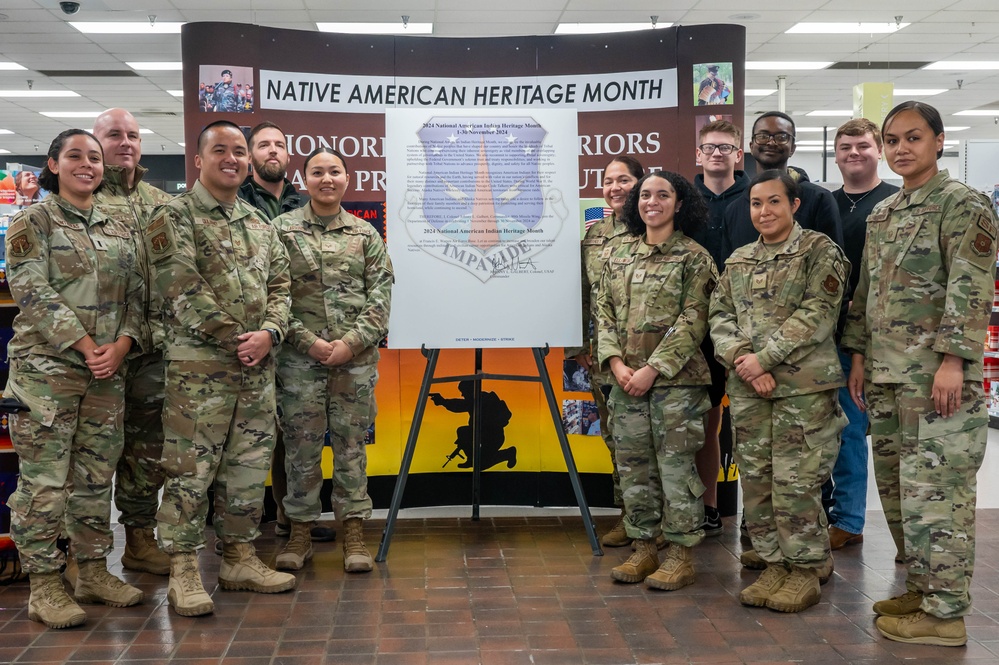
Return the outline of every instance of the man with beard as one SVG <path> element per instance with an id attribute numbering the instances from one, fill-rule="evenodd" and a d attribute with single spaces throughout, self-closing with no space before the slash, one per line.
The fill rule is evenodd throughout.
<path id="1" fill-rule="evenodd" d="M 286 177 L 289 158 L 285 135 L 279 126 L 266 120 L 252 129 L 248 138 L 251 154 L 252 171 L 240 188 L 239 197 L 254 206 L 270 220 L 284 213 L 300 208 L 304 202 L 301 195 Z"/>
<path id="2" fill-rule="evenodd" d="M 757 172 L 773 168 L 788 173 L 788 161 L 795 151 L 795 125 L 790 116 L 778 111 L 772 111 L 761 114 L 754 124 L 750 140 L 751 153 L 758 164 Z M 842 226 L 836 201 L 830 192 L 819 186 L 806 181 L 799 181 L 801 203 L 793 218 L 804 228 L 815 230 L 826 234 L 842 248 L 843 244 Z M 720 270 L 735 249 L 756 241 L 759 237 L 750 217 L 749 192 L 729 204 L 724 213 L 724 226 Z"/>

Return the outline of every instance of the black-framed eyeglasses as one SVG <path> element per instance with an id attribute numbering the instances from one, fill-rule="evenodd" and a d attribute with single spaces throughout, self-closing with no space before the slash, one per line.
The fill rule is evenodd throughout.
<path id="1" fill-rule="evenodd" d="M 706 155 L 712 155 L 716 149 L 723 155 L 727 155 L 731 154 L 739 148 L 735 145 L 729 144 L 716 144 L 706 143 L 698 146 L 699 150 Z"/>
<path id="2" fill-rule="evenodd" d="M 758 145 L 763 146 L 768 144 L 771 140 L 778 145 L 785 145 L 795 139 L 794 135 L 784 132 L 780 132 L 773 134 L 766 132 L 760 132 L 753 135 L 752 140 Z"/>

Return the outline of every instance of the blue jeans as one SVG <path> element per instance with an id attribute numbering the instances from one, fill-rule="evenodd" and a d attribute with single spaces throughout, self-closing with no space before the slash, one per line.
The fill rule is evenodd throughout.
<path id="1" fill-rule="evenodd" d="M 823 488 L 823 499 L 827 504 L 831 498 L 833 504 L 828 513 L 830 524 L 850 533 L 859 534 L 863 532 L 866 514 L 868 467 L 868 454 L 867 441 L 868 415 L 857 408 L 849 394 L 848 388 L 839 388 L 839 403 L 850 422 L 841 433 L 841 447 L 832 473 L 831 482 L 827 482 Z M 844 372 L 848 377 L 851 366 L 851 355 L 838 351 Z"/>

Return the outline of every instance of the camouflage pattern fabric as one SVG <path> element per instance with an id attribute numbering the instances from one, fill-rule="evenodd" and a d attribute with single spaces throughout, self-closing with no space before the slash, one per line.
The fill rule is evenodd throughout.
<path id="1" fill-rule="evenodd" d="M 845 385 L 834 336 L 842 298 L 849 274 L 850 266 L 841 249 L 824 234 L 802 228 L 795 222 L 788 240 L 776 246 L 768 246 L 760 240 L 735 251 L 729 259 L 711 301 L 711 335 L 717 358 L 727 369 L 732 370 L 738 357 L 755 352 L 763 369 L 774 376 L 776 387 L 771 397 L 775 399 L 836 388 Z M 730 370 L 726 387 L 728 396 L 756 397 L 755 390 Z"/>
<path id="2" fill-rule="evenodd" d="M 157 291 L 162 297 L 165 330 L 166 384 L 163 416 L 164 438 L 162 463 L 166 479 L 157 519 L 160 548 L 167 553 L 193 551 L 202 545 L 208 488 L 215 477 L 217 502 L 224 507 L 223 539 L 227 542 L 250 542 L 258 535 L 266 477 L 274 444 L 276 409 L 273 352 L 253 367 L 244 367 L 236 356 L 239 334 L 272 328 L 283 338 L 286 330 L 290 292 L 287 254 L 274 229 L 253 209 L 237 199 L 229 216 L 199 181 L 191 190 L 158 209 L 144 233 Z"/>
<path id="3" fill-rule="evenodd" d="M 105 558 L 113 546 L 110 524 L 111 479 L 122 448 L 124 366 L 109 379 L 95 380 L 82 355 L 70 347 L 88 334 L 100 346 L 126 335 L 138 340 L 140 333 L 142 279 L 137 271 L 135 245 L 128 229 L 96 210 L 80 211 L 56 194 L 16 215 L 6 234 L 7 274 L 12 294 L 21 309 L 14 321 L 14 337 L 8 346 L 12 366 L 5 393 L 26 403 L 32 411 L 10 416 L 11 439 L 19 458 L 20 484 L 9 500 L 12 535 L 27 573 L 57 572 L 64 559 L 55 542 L 64 531 L 73 541 L 79 561 Z"/>
<path id="4" fill-rule="evenodd" d="M 620 472 L 626 516 L 624 523 L 628 536 L 634 539 L 651 539 L 663 534 L 667 540 L 690 547 L 704 539 L 703 521 L 704 517 L 703 493 L 705 489 L 694 465 L 694 456 L 704 445 L 704 416 L 711 406 L 706 387 L 674 386 L 654 387 L 642 397 L 631 397 L 616 384 L 611 390 L 608 402 L 613 422 L 616 451 L 616 463 Z"/>
<path id="5" fill-rule="evenodd" d="M 594 361 L 589 371 L 591 391 L 601 421 L 601 435 L 611 454 L 614 506 L 623 506 L 619 473 L 614 459 L 615 451 L 612 433 L 612 424 L 602 386 L 614 384 L 614 377 L 600 368 L 596 360 L 597 352 L 595 340 L 596 326 L 596 313 L 595 309 L 601 274 L 612 252 L 615 239 L 628 234 L 627 227 L 612 214 L 593 224 L 586 232 L 581 244 L 582 286 L 582 316 L 583 346 L 565 349 L 565 356 L 570 359 L 586 351 Z"/>
<path id="6" fill-rule="evenodd" d="M 830 475 L 839 451 L 839 436 L 847 420 L 839 406 L 836 389 L 774 399 L 730 396 L 734 455 L 740 471 L 745 519 L 754 548 L 763 559 L 771 563 L 785 563 L 804 568 L 820 568 L 830 555 L 826 516 L 821 504 L 821 487 Z"/>
<path id="7" fill-rule="evenodd" d="M 704 445 L 704 415 L 711 406 L 706 389 L 711 376 L 699 346 L 707 331 L 708 300 L 718 277 L 709 253 L 678 230 L 662 243 L 649 246 L 645 238 L 621 237 L 613 246 L 601 278 L 597 299 L 597 344 L 599 365 L 607 371 L 611 357 L 620 357 L 628 367 L 636 370 L 648 365 L 659 372 L 652 388 L 642 397 L 630 397 L 615 383 L 608 402 L 618 470 L 626 513 L 625 528 L 630 538 L 655 538 L 664 526 L 667 539 L 689 547 L 703 539 L 703 487 L 694 465 L 694 454 Z"/>
<path id="8" fill-rule="evenodd" d="M 125 171 L 121 166 L 105 165 L 104 189 L 94 197 L 95 205 L 105 214 L 130 228 L 135 238 L 138 262 L 144 281 L 142 335 L 138 343 L 141 350 L 127 361 L 125 380 L 125 444 L 116 470 L 114 496 L 120 523 L 140 528 L 154 528 L 163 476 L 159 462 L 162 452 L 162 413 L 165 367 L 162 355 L 163 331 L 157 316 L 161 308 L 151 301 L 151 283 L 148 258 L 142 234 L 149 221 L 154 208 L 171 200 L 172 196 L 141 180 L 148 170 L 138 165 L 135 170 L 135 185 L 130 189 L 127 184 Z"/>
<path id="9" fill-rule="evenodd" d="M 276 218 L 274 224 L 289 253 L 292 295 L 288 342 L 278 353 L 278 380 L 281 387 L 280 418 L 289 488 L 284 499 L 284 512 L 294 521 L 305 522 L 317 519 L 321 513 L 320 493 L 322 478 L 320 464 L 325 432 L 329 430 L 334 455 L 333 508 L 340 521 L 350 517 L 370 518 L 372 504 L 367 492 L 365 436 L 375 417 L 374 387 L 377 380 L 378 344 L 387 334 L 393 270 L 382 239 L 371 225 L 343 210 L 327 224 L 318 218 L 309 205 Z M 307 356 L 309 350 L 318 339 L 328 341 L 343 340 L 355 354 L 351 361 L 341 366 L 327 367 Z"/>
<path id="10" fill-rule="evenodd" d="M 942 618 L 963 616 L 971 612 L 970 589 L 974 566 L 977 475 L 986 451 L 988 418 L 983 385 L 978 381 L 966 381 L 963 388 L 960 409 L 954 416 L 944 419 L 937 414 L 931 395 L 932 384 L 882 384 L 868 382 L 865 387 L 871 421 L 872 449 L 876 479 L 887 522 L 899 553 L 905 557 L 907 590 L 923 592 L 922 610 Z"/>
<path id="11" fill-rule="evenodd" d="M 952 179 L 944 169 L 915 191 L 903 191 L 879 204 L 868 218 L 867 238 L 860 276 L 842 343 L 845 349 L 865 355 L 865 391 L 870 414 L 875 473 L 889 529 L 907 565 L 907 588 L 924 592 L 922 610 L 945 619 L 969 614 L 972 603 L 968 589 L 974 565 L 976 478 L 985 450 L 988 420 L 982 383 L 984 343 L 993 302 L 997 233 L 996 217 L 988 197 Z M 947 354 L 962 358 L 964 383 L 959 412 L 947 419 L 940 418 L 930 397 L 935 374 Z"/>

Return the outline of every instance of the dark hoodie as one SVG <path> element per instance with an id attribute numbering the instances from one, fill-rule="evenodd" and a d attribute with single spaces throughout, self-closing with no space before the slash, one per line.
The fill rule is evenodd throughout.
<path id="1" fill-rule="evenodd" d="M 704 198 L 710 211 L 710 216 L 707 225 L 688 235 L 708 251 L 714 260 L 719 271 L 724 267 L 722 246 L 724 215 L 725 208 L 746 189 L 750 180 L 742 170 L 734 171 L 735 181 L 733 185 L 720 194 L 716 194 L 705 186 L 703 174 L 695 175 L 694 184 L 696 188 Z"/>
<path id="2" fill-rule="evenodd" d="M 307 200 L 300 194 L 289 180 L 285 179 L 281 199 L 277 199 L 269 192 L 255 182 L 251 174 L 240 187 L 238 196 L 260 211 L 270 221 L 282 214 L 302 207 Z"/>

